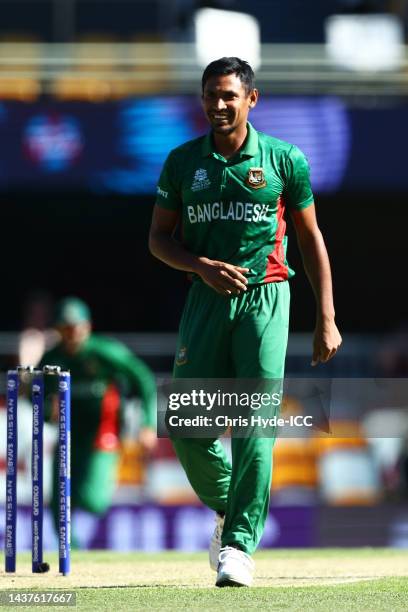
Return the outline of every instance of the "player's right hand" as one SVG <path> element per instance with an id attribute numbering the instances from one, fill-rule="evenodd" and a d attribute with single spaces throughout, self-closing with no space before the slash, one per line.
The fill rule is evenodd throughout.
<path id="1" fill-rule="evenodd" d="M 249 269 L 219 261 L 209 259 L 204 257 L 200 257 L 195 271 L 206 284 L 222 295 L 238 295 L 247 289 L 248 280 L 244 275 Z"/>

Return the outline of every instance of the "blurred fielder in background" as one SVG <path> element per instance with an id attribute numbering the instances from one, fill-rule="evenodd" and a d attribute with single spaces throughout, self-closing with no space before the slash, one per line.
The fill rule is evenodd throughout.
<path id="1" fill-rule="evenodd" d="M 156 389 L 154 377 L 150 369 L 124 345 L 114 340 L 91 334 L 91 314 L 87 304 L 76 298 L 70 297 L 61 301 L 56 308 L 55 326 L 61 337 L 60 343 L 42 356 L 41 366 L 50 363 L 58 365 L 71 371 L 72 381 L 72 416 L 71 431 L 72 441 L 71 464 L 71 479 L 72 485 L 71 502 L 73 511 L 78 508 L 97 515 L 105 513 L 111 504 L 116 483 L 116 475 L 120 446 L 120 412 L 123 397 L 138 396 L 141 400 L 142 416 L 139 442 L 146 452 L 152 451 L 156 444 Z M 51 504 L 55 521 L 58 513 L 57 476 L 55 468 Z M 73 545 L 78 544 L 73 534 Z"/>
<path id="2" fill-rule="evenodd" d="M 260 378 L 283 379 L 289 317 L 289 277 L 293 275 L 286 261 L 285 209 L 291 213 L 306 271 L 315 294 L 317 309 L 312 365 L 327 361 L 335 354 L 342 340 L 335 323 L 330 265 L 324 242 L 317 224 L 307 161 L 297 147 L 256 131 L 247 121 L 249 111 L 257 104 L 258 92 L 254 87 L 254 74 L 248 63 L 234 56 L 211 62 L 204 71 L 202 79 L 202 98 L 204 111 L 211 127 L 210 134 L 188 142 L 172 151 L 168 157 L 159 180 L 150 236 L 150 249 L 154 255 L 172 267 L 193 274 L 194 279 L 181 320 L 174 375 L 181 378 Z M 210 547 L 210 565 L 218 571 L 216 586 L 252 584 L 254 565 L 251 557 L 262 535 L 268 511 L 270 490 L 273 439 L 253 437 L 237 438 L 232 437 L 232 465 L 219 440 L 176 438 L 172 443 L 195 491 L 202 501 L 217 513 L 217 526 Z M 175 239 L 174 235 L 179 222 L 182 227 L 182 244 Z"/>

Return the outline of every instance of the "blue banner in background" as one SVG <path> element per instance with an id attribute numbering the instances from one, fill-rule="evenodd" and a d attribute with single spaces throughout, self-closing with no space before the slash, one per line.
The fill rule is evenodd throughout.
<path id="1" fill-rule="evenodd" d="M 191 552 L 206 550 L 214 528 L 214 512 L 202 506 L 182 505 L 167 506 L 151 503 L 133 505 L 115 505 L 102 517 L 78 510 L 73 514 L 73 527 L 76 538 L 82 549 L 109 549 L 119 551 L 141 550 L 147 552 L 157 552 L 169 549 Z M 311 506 L 276 507 L 270 509 L 260 548 L 304 548 L 317 546 L 317 524 L 318 508 Z M 18 520 L 20 527 L 17 544 L 18 552 L 30 549 L 30 507 L 19 507 Z M 46 509 L 44 525 L 44 550 L 56 550 L 57 544 L 50 512 Z M 0 545 L 4 544 L 3 523 L 0 523 Z M 0 519 L 4 511 L 0 506 Z"/>
<path id="2" fill-rule="evenodd" d="M 207 126 L 199 103 L 196 98 L 178 96 L 165 98 L 159 97 L 127 102 L 120 107 L 118 117 L 118 152 L 121 158 L 131 162 L 131 167 L 120 166 L 100 175 L 100 183 L 110 190 L 125 193 L 154 192 L 161 167 L 169 151 L 175 147 L 206 132 Z M 298 145 L 307 156 L 311 165 L 313 189 L 317 192 L 331 192 L 340 186 L 347 164 L 350 145 L 349 121 L 345 107 L 335 98 L 304 99 L 300 98 L 278 98 L 264 97 L 251 113 L 250 120 L 258 130 Z"/>
<path id="3" fill-rule="evenodd" d="M 198 97 L 192 96 L 157 96 L 105 103 L 43 101 L 31 104 L 12 102 L 0 103 L 0 190 L 41 191 L 65 189 L 87 191 L 91 193 L 146 194 L 153 195 L 162 165 L 169 151 L 180 144 L 205 133 L 208 128 Z M 337 97 L 280 97 L 263 96 L 249 117 L 257 129 L 297 145 L 303 150 L 310 162 L 313 191 L 317 193 L 332 193 L 341 189 L 358 190 L 395 190 L 408 188 L 408 176 L 399 160 L 404 158 L 397 153 L 402 145 L 401 128 L 408 125 L 406 106 L 396 108 L 350 109 Z M 383 155 L 379 164 L 378 149 L 393 151 L 393 156 Z"/>

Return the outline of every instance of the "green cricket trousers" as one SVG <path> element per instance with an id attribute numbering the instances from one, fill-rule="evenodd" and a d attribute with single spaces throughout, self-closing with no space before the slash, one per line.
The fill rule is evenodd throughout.
<path id="1" fill-rule="evenodd" d="M 218 378 L 283 379 L 287 344 L 289 316 L 290 291 L 288 281 L 251 286 L 238 296 L 224 297 L 198 280 L 191 287 L 181 320 L 174 370 L 174 378 Z M 219 439 L 179 438 L 172 439 L 176 453 L 196 494 L 205 505 L 216 511 L 225 513 L 225 522 L 222 539 L 222 546 L 234 546 L 249 554 L 253 553 L 261 538 L 268 513 L 271 483 L 273 438 L 261 437 L 237 438 L 232 434 L 232 466 Z"/>

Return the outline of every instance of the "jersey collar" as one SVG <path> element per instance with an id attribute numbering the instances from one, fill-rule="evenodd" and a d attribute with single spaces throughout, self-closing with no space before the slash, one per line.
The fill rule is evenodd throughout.
<path id="1" fill-rule="evenodd" d="M 247 125 L 248 133 L 243 145 L 234 157 L 245 158 L 254 157 L 258 150 L 258 134 L 254 127 L 248 122 Z M 212 132 L 209 132 L 204 138 L 202 145 L 202 157 L 208 157 L 210 156 L 219 158 L 220 156 L 214 148 L 212 136 Z"/>

